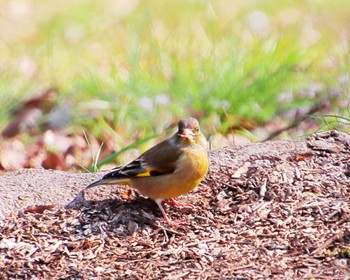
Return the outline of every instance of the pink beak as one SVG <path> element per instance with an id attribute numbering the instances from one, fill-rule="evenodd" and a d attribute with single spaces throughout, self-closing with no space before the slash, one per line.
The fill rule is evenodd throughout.
<path id="1" fill-rule="evenodd" d="M 177 134 L 181 137 L 186 139 L 190 141 L 192 141 L 194 137 L 194 133 L 189 129 L 184 129 L 181 134 Z"/>

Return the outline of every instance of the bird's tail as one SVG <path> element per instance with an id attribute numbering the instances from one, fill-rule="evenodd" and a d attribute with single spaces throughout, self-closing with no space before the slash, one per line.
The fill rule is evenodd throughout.
<path id="1" fill-rule="evenodd" d="M 84 189 L 84 191 L 91 188 L 101 185 L 126 185 L 129 183 L 129 179 L 127 178 L 119 178 L 103 177 L 103 178 L 97 181 L 96 181 L 89 185 Z"/>

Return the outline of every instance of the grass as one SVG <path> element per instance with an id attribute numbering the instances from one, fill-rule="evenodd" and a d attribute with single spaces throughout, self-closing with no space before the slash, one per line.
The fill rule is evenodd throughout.
<path id="1" fill-rule="evenodd" d="M 5 58 L 0 66 L 0 98 L 7 101 L 0 115 L 0 127 L 4 126 L 9 119 L 9 111 L 22 100 L 46 87 L 56 86 L 61 94 L 58 102 L 73 104 L 73 125 L 78 132 L 82 129 L 99 138 L 113 137 L 121 146 L 163 131 L 180 116 L 193 115 L 201 118 L 208 134 L 215 132 L 226 133 L 232 125 L 240 125 L 241 120 L 251 120 L 262 123 L 271 119 L 281 111 L 300 106 L 310 106 L 317 101 L 329 97 L 330 89 L 339 91 L 342 104 L 349 102 L 348 82 L 341 84 L 336 80 L 349 74 L 348 19 L 349 1 L 306 1 L 290 5 L 290 1 L 235 1 L 219 0 L 215 1 L 191 0 L 176 2 L 168 0 L 160 1 L 86 1 L 78 0 L 59 3 L 37 0 L 32 2 L 16 1 L 1 4 L 3 26 L 0 30 L 3 39 L 0 43 L 0 54 Z M 346 106 L 334 106 L 331 112 L 343 118 L 349 118 L 349 112 Z M 311 96 L 304 93 L 315 83 L 320 85 L 322 90 Z"/>

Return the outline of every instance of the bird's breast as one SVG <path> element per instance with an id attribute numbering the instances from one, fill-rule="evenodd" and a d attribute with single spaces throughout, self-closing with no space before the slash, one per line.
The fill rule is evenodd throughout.
<path id="1" fill-rule="evenodd" d="M 182 154 L 178 159 L 176 163 L 176 168 L 174 172 L 168 174 L 150 177 L 144 177 L 132 179 L 131 185 L 137 189 L 142 194 L 154 199 L 165 199 L 177 197 L 186 194 L 195 188 L 199 184 L 206 174 L 208 170 L 208 156 L 206 150 L 200 151 L 192 149 L 185 149 Z"/>
<path id="2" fill-rule="evenodd" d="M 207 150 L 199 151 L 192 149 L 187 149 L 179 158 L 177 163 L 177 167 L 175 171 L 178 175 L 184 176 L 188 180 L 192 181 L 193 180 L 202 180 L 206 174 L 208 170 L 208 157 Z"/>

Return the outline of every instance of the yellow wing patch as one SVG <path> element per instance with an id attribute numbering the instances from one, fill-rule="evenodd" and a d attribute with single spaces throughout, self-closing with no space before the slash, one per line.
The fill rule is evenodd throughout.
<path id="1" fill-rule="evenodd" d="M 143 172 L 139 173 L 134 177 L 150 177 L 157 176 L 173 172 L 172 168 L 171 170 L 170 170 L 166 172 L 167 171 L 153 170 L 146 170 Z"/>
<path id="2" fill-rule="evenodd" d="M 151 176 L 151 170 L 145 170 L 145 171 L 136 175 L 136 177 L 147 177 Z"/>

